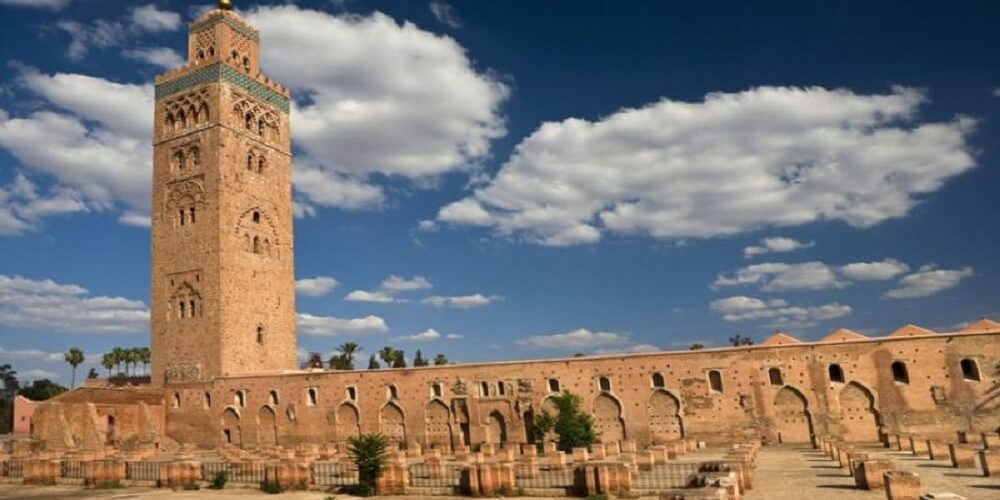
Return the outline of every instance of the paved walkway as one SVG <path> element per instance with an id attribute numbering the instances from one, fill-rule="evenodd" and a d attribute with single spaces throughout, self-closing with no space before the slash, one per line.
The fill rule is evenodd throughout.
<path id="1" fill-rule="evenodd" d="M 822 453 L 809 447 L 784 445 L 763 447 L 758 456 L 757 469 L 753 472 L 754 488 L 746 498 L 754 500 L 790 498 L 835 499 L 878 499 L 885 498 L 884 490 L 868 491 L 856 489 L 852 477 Z M 982 476 L 982 469 L 955 469 L 946 461 L 932 461 L 925 458 L 915 457 L 910 453 L 890 451 L 880 446 L 862 447 L 873 458 L 891 458 L 898 462 L 901 469 L 919 474 L 924 491 L 934 493 L 949 492 L 964 496 L 970 500 L 991 500 L 1000 499 L 1000 478 Z"/>

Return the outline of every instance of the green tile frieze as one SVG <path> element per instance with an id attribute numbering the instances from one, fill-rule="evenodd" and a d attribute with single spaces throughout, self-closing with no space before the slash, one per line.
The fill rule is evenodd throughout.
<path id="1" fill-rule="evenodd" d="M 268 103 L 284 113 L 288 113 L 290 105 L 289 99 L 261 84 L 252 77 L 220 62 L 208 66 L 173 80 L 156 85 L 155 92 L 155 97 L 157 101 L 180 92 L 205 84 L 218 82 L 233 85 L 243 90 L 258 99 Z"/>

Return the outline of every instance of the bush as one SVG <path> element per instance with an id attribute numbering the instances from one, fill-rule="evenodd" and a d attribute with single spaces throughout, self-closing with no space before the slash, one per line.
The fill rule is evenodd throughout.
<path id="1" fill-rule="evenodd" d="M 279 482 L 275 481 L 269 481 L 265 480 L 260 483 L 260 490 L 266 493 L 271 494 L 279 494 L 284 491 Z"/>
<path id="2" fill-rule="evenodd" d="M 223 489 L 228 481 L 228 471 L 219 471 L 214 474 L 211 479 L 208 487 L 211 489 Z"/>
<path id="3" fill-rule="evenodd" d="M 366 492 L 370 495 L 374 490 L 377 479 L 386 460 L 387 441 L 383 435 L 376 433 L 369 433 L 348 438 L 348 454 L 358 468 L 359 474 L 358 496 L 368 496 L 361 494 Z"/>
<path id="4" fill-rule="evenodd" d="M 193 482 L 187 482 L 182 485 L 182 489 L 185 490 L 191 491 L 200 490 L 200 486 L 197 482 L 191 481 Z"/>
<path id="5" fill-rule="evenodd" d="M 593 428 L 593 417 L 581 410 L 581 398 L 567 391 L 551 399 L 558 409 L 553 428 L 559 437 L 557 448 L 570 453 L 574 447 L 586 447 L 596 442 L 597 438 Z"/>

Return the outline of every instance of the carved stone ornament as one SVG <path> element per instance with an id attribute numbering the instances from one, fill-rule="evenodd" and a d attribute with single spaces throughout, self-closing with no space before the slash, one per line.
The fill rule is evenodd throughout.
<path id="1" fill-rule="evenodd" d="M 936 404 L 941 404 L 946 402 L 947 398 L 946 392 L 944 387 L 940 386 L 931 386 L 931 394 L 933 399 Z"/>
<path id="2" fill-rule="evenodd" d="M 465 382 L 460 379 L 456 379 L 452 386 L 452 392 L 457 395 L 467 395 L 467 386 Z"/>
<path id="3" fill-rule="evenodd" d="M 522 393 L 532 393 L 532 381 L 529 379 L 522 379 L 517 380 L 518 387 L 518 391 Z"/>
<path id="4" fill-rule="evenodd" d="M 173 363 L 167 366 L 165 370 L 165 383 L 169 384 L 174 383 L 194 382 L 202 380 L 201 369 L 200 363 L 187 361 L 182 361 Z"/>
<path id="5" fill-rule="evenodd" d="M 204 190 L 201 179 L 187 179 L 170 185 L 167 202 L 169 207 L 186 206 L 195 203 L 201 203 L 204 197 Z"/>

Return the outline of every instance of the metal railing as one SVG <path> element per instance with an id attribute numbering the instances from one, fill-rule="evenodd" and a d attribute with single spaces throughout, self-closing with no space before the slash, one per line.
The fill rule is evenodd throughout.
<path id="1" fill-rule="evenodd" d="M 337 462 L 313 462 L 311 467 L 314 480 L 314 484 L 324 486 L 350 486 L 359 484 L 359 473 L 356 465 Z"/>
<path id="2" fill-rule="evenodd" d="M 76 460 L 63 460 L 60 465 L 60 474 L 62 478 L 82 479 L 84 478 L 82 461 Z"/>
<path id="3" fill-rule="evenodd" d="M 126 463 L 126 479 L 130 480 L 145 481 L 157 481 L 159 478 L 159 473 L 160 463 L 147 461 L 130 461 Z"/>

